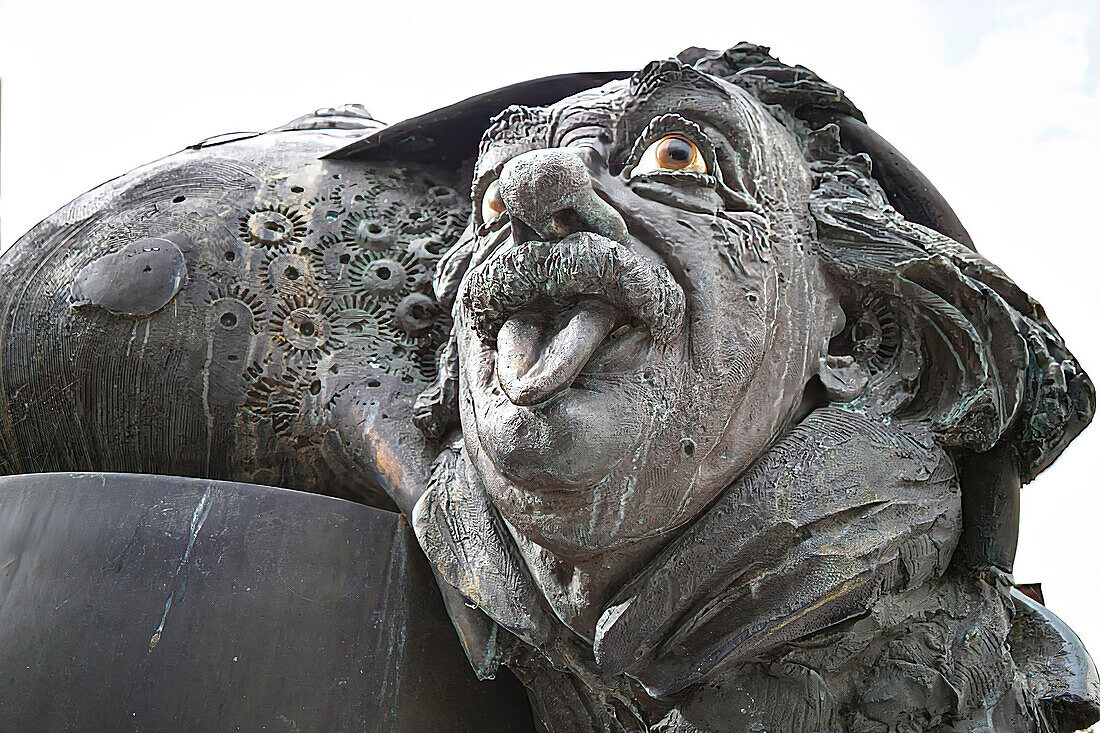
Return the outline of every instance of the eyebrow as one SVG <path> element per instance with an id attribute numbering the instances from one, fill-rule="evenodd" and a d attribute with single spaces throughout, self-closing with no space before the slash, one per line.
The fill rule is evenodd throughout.
<path id="1" fill-rule="evenodd" d="M 493 118 L 482 135 L 478 153 L 480 158 L 492 145 L 527 140 L 541 132 L 544 136 L 548 136 L 548 132 L 551 120 L 547 108 L 514 105 L 505 109 Z"/>
<path id="2" fill-rule="evenodd" d="M 567 146 L 575 140 L 604 132 L 615 134 L 621 116 L 644 104 L 660 91 L 677 86 L 698 87 L 721 93 L 726 90 L 712 77 L 674 59 L 651 62 L 624 82 L 626 87 L 610 91 L 607 85 L 580 92 L 568 98 L 570 104 L 541 107 L 515 106 L 508 107 L 491 120 L 480 141 L 478 161 L 496 146 L 529 144 L 533 147 Z"/>
<path id="3" fill-rule="evenodd" d="M 482 135 L 474 168 L 474 177 L 473 184 L 475 188 L 489 171 L 512 155 L 497 152 L 510 147 L 517 149 L 511 154 L 517 154 L 521 148 L 546 147 L 549 143 L 550 118 L 549 111 L 543 107 L 531 107 L 514 105 L 504 110 L 492 119 Z M 486 162 L 493 164 L 486 166 Z"/>

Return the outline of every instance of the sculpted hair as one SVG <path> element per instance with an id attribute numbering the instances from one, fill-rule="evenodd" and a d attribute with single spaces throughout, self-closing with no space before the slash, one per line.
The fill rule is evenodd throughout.
<path id="1" fill-rule="evenodd" d="M 867 386 L 848 407 L 884 419 L 904 419 L 924 422 L 946 448 L 982 454 L 1000 445 L 999 455 L 1013 457 L 1019 478 L 1025 483 L 1050 464 L 1091 419 L 1096 405 L 1093 385 L 1041 308 L 996 266 L 977 253 L 952 212 L 934 211 L 936 202 L 921 201 L 904 187 L 923 183 L 901 181 L 873 170 L 871 157 L 857 150 L 869 143 L 863 116 L 841 91 L 803 67 L 786 66 L 757 45 L 741 44 L 721 53 L 689 48 L 679 59 L 752 92 L 796 136 L 816 177 L 810 207 L 818 229 L 817 250 L 841 296 L 848 325 L 833 343 L 836 349 L 852 355 L 868 378 Z"/>

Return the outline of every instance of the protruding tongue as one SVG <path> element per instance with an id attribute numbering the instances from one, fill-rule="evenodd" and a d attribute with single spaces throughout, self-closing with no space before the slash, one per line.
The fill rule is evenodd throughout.
<path id="1" fill-rule="evenodd" d="M 613 306 L 595 298 L 586 298 L 558 318 L 530 310 L 520 311 L 509 318 L 502 326 L 497 337 L 497 371 L 499 383 L 509 400 L 517 405 L 529 406 L 543 402 L 571 384 L 615 325 L 617 312 Z"/>

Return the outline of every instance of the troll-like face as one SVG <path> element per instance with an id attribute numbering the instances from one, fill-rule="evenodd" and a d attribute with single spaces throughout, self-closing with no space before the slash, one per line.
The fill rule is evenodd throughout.
<path id="1" fill-rule="evenodd" d="M 842 316 L 819 270 L 809 209 L 811 175 L 792 136 L 750 94 L 717 79 L 670 62 L 652 65 L 633 79 L 586 92 L 544 109 L 512 108 L 486 134 L 474 175 L 476 250 L 456 303 L 462 425 L 468 452 L 497 508 L 518 531 L 565 557 L 579 557 L 668 532 L 697 514 L 768 447 L 794 414 Z"/>

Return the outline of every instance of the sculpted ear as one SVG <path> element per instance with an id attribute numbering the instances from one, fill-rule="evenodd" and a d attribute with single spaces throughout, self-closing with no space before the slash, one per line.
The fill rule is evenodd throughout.
<path id="1" fill-rule="evenodd" d="M 931 229 L 909 221 L 891 207 L 870 173 L 870 159 L 858 154 L 819 164 L 810 206 L 817 225 L 817 250 L 840 295 L 847 323 L 843 332 L 830 343 L 830 353 L 852 356 L 869 374 L 866 386 L 851 406 L 871 416 L 898 418 L 927 425 L 942 446 L 981 454 L 999 445 L 1006 447 L 1020 478 L 1026 482 L 1048 465 L 1090 420 L 1094 409 L 1094 388 L 1039 306 L 998 268 L 971 249 Z"/>
<path id="2" fill-rule="evenodd" d="M 840 355 L 828 354 L 821 359 L 818 375 L 827 397 L 831 402 L 846 403 L 853 401 L 862 394 L 868 382 L 868 374 L 865 368 L 850 355 Z"/>

